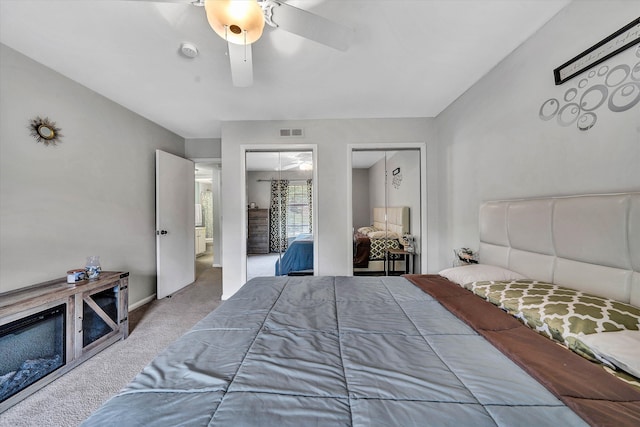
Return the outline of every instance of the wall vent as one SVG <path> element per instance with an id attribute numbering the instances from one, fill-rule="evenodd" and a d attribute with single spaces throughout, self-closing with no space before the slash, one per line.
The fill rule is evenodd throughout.
<path id="1" fill-rule="evenodd" d="M 280 136 L 283 137 L 304 137 L 304 130 L 301 128 L 289 128 L 287 129 L 280 129 Z"/>

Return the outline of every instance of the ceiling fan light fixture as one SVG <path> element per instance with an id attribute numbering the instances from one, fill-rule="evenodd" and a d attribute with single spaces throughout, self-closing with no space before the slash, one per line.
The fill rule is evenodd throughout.
<path id="1" fill-rule="evenodd" d="M 256 0 L 205 0 L 205 7 L 206 15 L 210 25 L 219 36 L 231 43 L 242 45 L 251 44 L 258 40 L 261 36 L 265 25 L 264 15 L 261 7 Z"/>

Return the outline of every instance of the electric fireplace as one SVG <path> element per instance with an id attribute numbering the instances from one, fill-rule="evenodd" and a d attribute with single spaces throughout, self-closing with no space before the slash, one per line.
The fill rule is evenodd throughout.
<path id="1" fill-rule="evenodd" d="M 128 338 L 128 272 L 103 271 L 98 278 L 68 284 L 65 277 L 0 294 L 0 413 L 117 341 Z"/>
<path id="2" fill-rule="evenodd" d="M 66 361 L 65 350 L 66 332 L 66 305 L 63 304 L 38 312 L 26 317 L 0 326 L 0 402 L 5 400 L 19 392 L 65 365 Z"/>

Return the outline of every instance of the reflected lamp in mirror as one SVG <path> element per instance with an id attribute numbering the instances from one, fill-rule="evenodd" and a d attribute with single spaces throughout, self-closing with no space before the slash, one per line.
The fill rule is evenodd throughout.
<path id="1" fill-rule="evenodd" d="M 402 237 L 401 243 L 406 251 L 409 253 L 415 253 L 415 237 L 409 234 L 404 234 Z"/>
<path id="2" fill-rule="evenodd" d="M 454 249 L 455 256 L 453 266 L 460 266 L 472 264 L 478 264 L 478 252 L 472 250 L 468 248 L 460 248 L 458 249 Z"/>

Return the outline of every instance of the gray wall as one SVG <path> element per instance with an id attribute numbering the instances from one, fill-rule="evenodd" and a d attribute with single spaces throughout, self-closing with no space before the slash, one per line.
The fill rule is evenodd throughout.
<path id="1" fill-rule="evenodd" d="M 179 155 L 184 155 L 184 140 L 170 132 L 5 46 L 0 45 L 0 216 L 0 292 L 6 291 L 65 276 L 68 269 L 84 267 L 87 255 L 100 255 L 103 269 L 130 271 L 130 303 L 135 303 L 154 294 L 156 285 L 155 246 L 155 148 Z M 44 146 L 29 135 L 28 122 L 37 115 L 47 116 L 61 128 L 63 137 L 58 146 Z"/>
<path id="2" fill-rule="evenodd" d="M 221 138 L 192 138 L 190 139 L 185 139 L 184 146 L 185 144 L 185 157 L 191 159 L 217 159 L 221 158 Z"/>
<path id="3" fill-rule="evenodd" d="M 385 180 L 386 154 L 385 157 L 378 161 L 369 168 L 369 195 L 370 207 L 369 212 L 370 222 L 373 223 L 373 207 L 382 207 L 387 204 Z"/>
<path id="4" fill-rule="evenodd" d="M 354 168 L 352 171 L 352 192 L 353 214 L 353 226 L 356 230 L 361 227 L 372 225 L 371 212 L 369 197 L 369 169 Z"/>
<path id="5" fill-rule="evenodd" d="M 386 159 L 381 159 L 369 169 L 369 178 L 370 220 L 373 221 L 373 208 L 386 206 L 393 207 L 407 206 L 411 208 L 410 213 L 411 222 L 410 223 L 411 233 L 417 235 L 419 231 L 420 205 L 420 166 L 418 150 L 386 151 Z M 397 188 L 393 186 L 393 172 L 396 168 L 400 168 L 401 181 Z M 386 186 L 385 183 L 385 167 L 387 173 Z"/>
<path id="6" fill-rule="evenodd" d="M 439 135 L 440 162 L 447 166 L 440 169 L 440 219 L 446 233 L 441 244 L 441 259 L 452 259 L 452 248 L 463 247 L 478 248 L 478 208 L 485 200 L 541 196 L 640 190 L 640 104 L 627 111 L 614 113 L 607 108 L 607 102 L 595 111 L 598 117 L 596 125 L 587 131 L 579 131 L 575 124 L 566 127 L 559 125 L 556 119 L 544 121 L 539 118 L 540 107 L 547 99 L 556 98 L 565 104 L 565 93 L 571 88 L 578 88 L 578 83 L 585 76 L 578 76 L 559 86 L 554 85 L 552 70 L 630 22 L 638 13 L 638 1 L 574 1 L 442 113 L 436 119 Z M 640 52 L 636 46 L 604 62 L 610 69 L 619 64 L 628 64 L 631 68 L 640 61 Z M 604 79 L 592 77 L 585 88 L 579 88 L 579 93 Z"/>
<path id="7" fill-rule="evenodd" d="M 388 204 L 395 207 L 406 206 L 410 207 L 410 234 L 414 236 L 416 254 L 414 260 L 415 264 L 414 273 L 421 273 L 420 267 L 421 263 L 422 249 L 420 245 L 422 234 L 420 219 L 421 215 L 420 196 L 420 175 L 425 172 L 420 170 L 420 164 L 418 155 L 416 151 L 397 151 L 387 162 L 388 178 L 387 182 Z M 396 168 L 400 168 L 400 172 L 402 179 L 397 188 L 393 184 L 393 172 Z"/>

